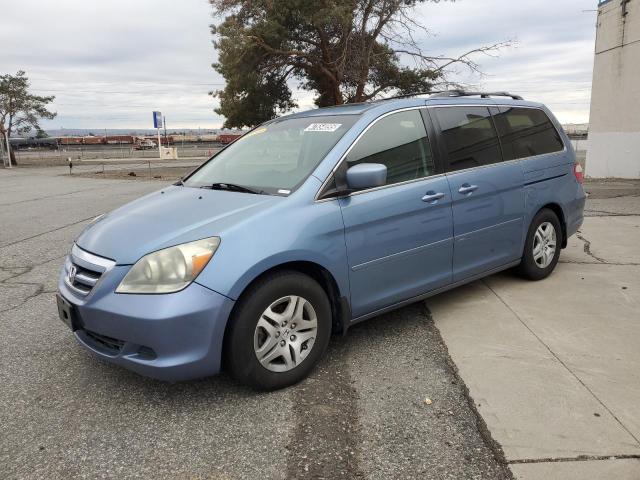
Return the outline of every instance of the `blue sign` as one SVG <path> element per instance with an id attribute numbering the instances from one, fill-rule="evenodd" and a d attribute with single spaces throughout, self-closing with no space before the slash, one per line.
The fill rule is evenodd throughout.
<path id="1" fill-rule="evenodd" d="M 153 120 L 154 128 L 162 128 L 162 113 L 158 111 L 153 111 Z"/>

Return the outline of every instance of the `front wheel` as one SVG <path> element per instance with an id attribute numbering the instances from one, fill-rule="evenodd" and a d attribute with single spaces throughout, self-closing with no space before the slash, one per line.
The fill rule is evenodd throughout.
<path id="1" fill-rule="evenodd" d="M 257 389 L 272 390 L 285 387 L 298 382 L 307 376 L 322 356 L 329 342 L 332 323 L 331 308 L 324 290 L 315 280 L 301 273 L 290 271 L 267 275 L 248 288 L 239 301 L 230 320 L 230 325 L 225 338 L 225 363 L 233 377 L 241 382 Z"/>
<path id="2" fill-rule="evenodd" d="M 532 280 L 540 280 L 549 276 L 554 269 L 559 259 L 562 242 L 562 232 L 560 222 L 556 214 L 551 209 L 543 209 L 536 214 L 532 221 L 528 233 L 521 263 L 517 268 L 519 274 L 525 278 Z"/>

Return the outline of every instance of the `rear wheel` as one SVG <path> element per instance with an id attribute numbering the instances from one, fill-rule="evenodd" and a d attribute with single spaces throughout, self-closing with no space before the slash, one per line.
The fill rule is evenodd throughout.
<path id="1" fill-rule="evenodd" d="M 323 289 L 315 280 L 299 272 L 285 271 L 271 274 L 259 280 L 243 294 L 230 320 L 230 326 L 225 337 L 225 362 L 232 375 L 241 382 L 258 389 L 271 390 L 285 387 L 296 383 L 306 377 L 317 363 L 326 349 L 330 337 L 332 321 L 329 301 Z"/>
<path id="2" fill-rule="evenodd" d="M 554 269 L 558 261 L 562 243 L 562 232 L 560 222 L 556 214 L 551 209 L 542 209 L 534 218 L 529 228 L 521 263 L 517 269 L 519 274 L 525 278 L 533 280 L 539 280 L 548 277 Z"/>

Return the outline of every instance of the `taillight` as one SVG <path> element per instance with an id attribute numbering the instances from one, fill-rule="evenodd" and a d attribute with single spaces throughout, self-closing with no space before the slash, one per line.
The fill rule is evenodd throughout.
<path id="1" fill-rule="evenodd" d="M 574 173 L 575 177 L 578 182 L 578 183 L 582 184 L 584 180 L 584 175 L 582 166 L 578 163 L 574 163 Z"/>

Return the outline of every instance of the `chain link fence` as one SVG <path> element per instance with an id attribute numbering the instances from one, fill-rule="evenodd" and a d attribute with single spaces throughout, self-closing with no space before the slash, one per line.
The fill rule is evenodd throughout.
<path id="1" fill-rule="evenodd" d="M 581 139 L 572 138 L 571 142 L 576 154 L 576 159 L 581 165 L 584 170 L 585 166 L 588 144 L 588 138 L 579 138 Z"/>
<path id="2" fill-rule="evenodd" d="M 51 166 L 67 164 L 70 157 L 72 161 L 79 161 L 103 159 L 130 159 L 134 160 L 141 159 L 158 159 L 158 148 L 140 150 L 134 149 L 132 144 L 123 144 L 97 145 L 61 145 L 58 150 L 31 149 L 23 150 L 15 150 L 16 160 L 19 165 L 28 165 Z M 208 158 L 223 147 L 217 142 L 182 143 L 178 142 L 172 147 L 177 147 L 179 159 L 203 159 Z"/>
<path id="3" fill-rule="evenodd" d="M 184 176 L 199 166 L 205 160 L 175 161 L 162 161 L 157 160 L 119 161 L 85 161 L 77 160 L 67 164 L 67 168 L 61 172 L 62 174 L 95 178 L 116 178 L 120 179 L 176 181 Z"/>

